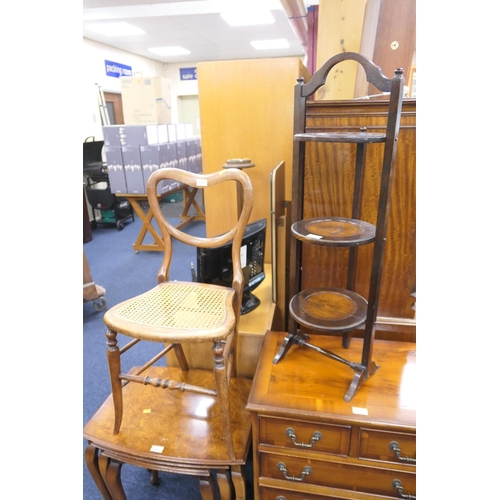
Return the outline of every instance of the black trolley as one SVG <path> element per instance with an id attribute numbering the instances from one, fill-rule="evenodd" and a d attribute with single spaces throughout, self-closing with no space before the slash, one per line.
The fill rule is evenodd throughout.
<path id="1" fill-rule="evenodd" d="M 104 145 L 104 141 L 96 141 L 94 135 L 86 138 L 83 144 L 83 171 L 87 180 L 85 188 L 88 201 L 92 209 L 93 220 L 91 222 L 91 228 L 96 230 L 97 224 L 110 225 L 114 226 L 119 230 L 123 230 L 126 220 L 130 219 L 134 220 L 134 215 L 132 207 L 128 200 L 122 199 L 118 199 L 111 191 L 106 165 L 102 159 L 102 149 Z M 99 210 L 101 214 L 101 218 L 97 221 L 95 210 Z"/>

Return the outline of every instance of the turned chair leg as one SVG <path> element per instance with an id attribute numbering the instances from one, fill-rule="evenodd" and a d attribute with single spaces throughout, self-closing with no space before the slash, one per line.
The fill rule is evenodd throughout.
<path id="1" fill-rule="evenodd" d="M 235 453 L 232 438 L 232 430 L 229 400 L 229 385 L 227 373 L 227 367 L 224 361 L 223 353 L 224 345 L 221 341 L 214 341 L 213 349 L 214 357 L 214 373 L 217 391 L 217 396 L 222 422 L 222 428 L 225 430 L 224 437 L 228 451 L 230 460 L 235 460 Z"/>
<path id="2" fill-rule="evenodd" d="M 118 434 L 121 425 L 123 409 L 122 383 L 120 379 L 121 369 L 120 351 L 117 345 L 117 332 L 108 329 L 106 333 L 107 341 L 107 354 L 110 378 L 114 406 L 115 420 L 113 433 Z"/>

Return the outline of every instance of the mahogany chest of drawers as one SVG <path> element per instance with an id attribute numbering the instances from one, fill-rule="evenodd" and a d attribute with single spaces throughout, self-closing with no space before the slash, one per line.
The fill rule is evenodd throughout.
<path id="1" fill-rule="evenodd" d="M 280 332 L 267 332 L 246 409 L 252 413 L 253 425 L 254 481 L 255 499 L 270 500 L 297 500 L 354 499 L 375 500 L 401 498 L 416 499 L 416 348 L 415 343 L 375 340 L 373 358 L 381 367 L 378 372 L 367 380 L 349 403 L 342 399 L 352 379 L 352 369 L 303 347 L 293 346 L 288 354 L 277 364 L 273 364 L 273 358 L 278 351 L 285 334 Z M 341 347 L 342 338 L 323 335 L 311 335 L 311 342 L 349 359 L 359 360 L 363 340 L 353 338 L 349 350 Z"/>

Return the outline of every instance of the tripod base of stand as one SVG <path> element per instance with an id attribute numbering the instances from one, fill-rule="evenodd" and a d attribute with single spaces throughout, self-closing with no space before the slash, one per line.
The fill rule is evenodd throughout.
<path id="1" fill-rule="evenodd" d="M 307 342 L 310 338 L 309 335 L 299 331 L 295 334 L 288 334 L 283 341 L 278 352 L 273 359 L 273 364 L 276 364 L 283 359 L 293 345 L 298 345 L 307 347 L 331 359 L 345 364 L 354 370 L 355 374 L 350 386 L 344 397 L 345 402 L 350 402 L 351 400 L 365 381 L 379 370 L 380 366 L 370 360 L 366 365 L 359 363 L 355 363 L 347 360 L 337 355 L 330 351 L 321 348 Z"/>

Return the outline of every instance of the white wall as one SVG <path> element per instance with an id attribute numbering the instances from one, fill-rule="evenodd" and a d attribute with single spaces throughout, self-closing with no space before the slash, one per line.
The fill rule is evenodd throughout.
<path id="1" fill-rule="evenodd" d="M 102 133 L 99 108 L 97 99 L 96 82 L 102 87 L 103 92 L 121 92 L 120 79 L 106 76 L 104 60 L 131 66 L 134 73 L 144 76 L 162 76 L 170 79 L 172 83 L 172 123 L 178 122 L 178 95 L 198 95 L 198 85 L 196 80 L 186 81 L 181 81 L 179 68 L 196 66 L 196 63 L 183 63 L 168 64 L 140 56 L 83 38 L 83 91 L 82 102 L 84 103 L 83 110 L 82 124 L 83 128 L 82 141 L 89 136 L 95 136 L 96 140 L 102 140 Z"/>

